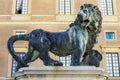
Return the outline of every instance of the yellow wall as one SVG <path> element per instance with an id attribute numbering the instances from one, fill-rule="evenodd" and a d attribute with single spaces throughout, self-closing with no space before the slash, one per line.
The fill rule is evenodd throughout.
<path id="1" fill-rule="evenodd" d="M 76 17 L 76 15 L 80 9 L 80 5 L 84 4 L 85 3 L 89 3 L 96 4 L 101 10 L 101 5 L 100 0 L 71 0 L 72 4 L 71 5 L 71 14 L 69 15 L 60 15 L 59 12 L 59 0 L 29 0 L 29 11 L 27 15 L 21 15 L 15 14 L 15 0 L 0 0 L 0 47 L 0 68 L 0 77 L 10 77 L 11 63 L 11 58 L 8 51 L 7 46 L 7 41 L 10 36 L 13 35 L 15 30 L 24 30 L 28 33 L 35 29 L 42 29 L 53 32 L 63 31 L 67 29 L 68 28 L 70 23 L 73 22 Z M 113 46 L 110 48 L 114 51 L 115 49 L 119 49 L 120 43 L 120 4 L 120 0 L 114 0 L 113 5 L 115 9 L 114 10 L 115 15 L 113 16 L 103 16 L 103 20 L 102 31 L 100 34 L 98 40 L 100 41 L 93 47 L 103 53 L 103 59 L 101 63 L 101 67 L 106 68 L 105 65 L 105 53 L 106 47 L 103 46 L 107 46 L 109 49 L 109 46 Z M 114 31 L 116 34 L 116 39 L 114 40 L 109 40 L 109 41 L 105 39 L 105 32 L 108 31 Z M 37 66 L 41 66 L 42 62 L 38 59 L 38 60 L 30 64 L 31 65 Z M 20 42 L 16 44 L 17 46 L 22 45 L 22 46 L 25 45 L 26 47 L 27 43 L 25 42 Z M 56 59 L 59 58 L 55 56 L 51 54 L 51 56 Z M 16 50 L 19 50 L 20 47 L 16 48 Z M 112 47 L 117 46 L 119 47 L 114 48 Z M 119 53 L 119 50 L 118 51 Z"/>

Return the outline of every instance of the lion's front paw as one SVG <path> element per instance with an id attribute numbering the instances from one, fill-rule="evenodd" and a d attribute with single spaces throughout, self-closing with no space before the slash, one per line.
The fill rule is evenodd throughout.
<path id="1" fill-rule="evenodd" d="M 87 66 L 87 64 L 83 62 L 78 62 L 80 63 L 71 63 L 70 67 L 71 66 Z"/>
<path id="2" fill-rule="evenodd" d="M 63 66 L 63 63 L 58 61 L 57 60 L 54 64 L 54 66 Z"/>
<path id="3" fill-rule="evenodd" d="M 88 66 L 88 64 L 83 62 L 80 62 L 79 65 L 82 66 Z"/>
<path id="4" fill-rule="evenodd" d="M 44 65 L 49 66 L 63 66 L 63 63 L 56 60 L 52 60 L 50 61 L 46 64 Z"/>

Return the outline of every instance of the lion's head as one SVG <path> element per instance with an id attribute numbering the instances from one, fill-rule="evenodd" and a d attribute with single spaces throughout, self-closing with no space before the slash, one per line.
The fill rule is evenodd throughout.
<path id="1" fill-rule="evenodd" d="M 88 30 L 94 32 L 99 33 L 101 30 L 102 18 L 101 13 L 97 6 L 96 6 L 92 4 L 85 4 L 81 6 L 80 11 L 77 15 L 77 17 L 74 23 L 74 24 L 78 24 L 76 25 L 80 24 L 81 26 L 85 26 Z"/>

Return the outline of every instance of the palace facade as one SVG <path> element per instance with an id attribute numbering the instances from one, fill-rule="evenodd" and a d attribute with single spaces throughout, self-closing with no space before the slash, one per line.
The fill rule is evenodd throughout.
<path id="1" fill-rule="evenodd" d="M 35 29 L 40 29 L 40 28 L 48 31 L 55 32 L 65 31 L 69 26 L 69 24 L 73 22 L 74 21 L 79 10 L 81 5 L 85 3 L 89 3 L 97 5 L 100 9 L 102 13 L 103 19 L 102 27 L 102 31 L 99 36 L 98 38 L 98 42 L 99 43 L 95 44 L 94 49 L 100 51 L 103 56 L 100 67 L 104 69 L 108 74 L 109 75 L 108 80 L 120 80 L 120 31 L 120 0 L 6 0 L 0 0 L 0 60 L 0 80 L 10 80 L 14 74 L 15 72 L 15 68 L 17 64 L 17 62 L 13 59 L 12 58 L 8 51 L 7 46 L 7 41 L 10 36 L 28 33 Z M 18 42 L 14 44 L 14 48 L 17 53 L 17 55 L 22 57 L 27 52 L 28 44 L 27 42 L 23 41 L 18 41 Z M 63 57 L 59 57 L 54 55 L 50 53 L 52 58 L 62 61 L 64 64 L 64 66 L 69 66 L 70 62 L 70 57 L 72 56 Z M 32 66 L 44 66 L 41 60 L 39 59 L 29 64 Z"/>

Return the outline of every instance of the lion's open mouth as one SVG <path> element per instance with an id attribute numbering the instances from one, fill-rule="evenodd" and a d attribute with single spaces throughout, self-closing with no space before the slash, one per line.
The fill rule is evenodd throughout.
<path id="1" fill-rule="evenodd" d="M 87 19 L 84 20 L 79 22 L 84 23 L 82 22 L 87 23 L 90 21 Z"/>
<path id="2" fill-rule="evenodd" d="M 89 20 L 87 19 L 85 20 L 83 21 L 85 22 L 89 22 Z"/>

